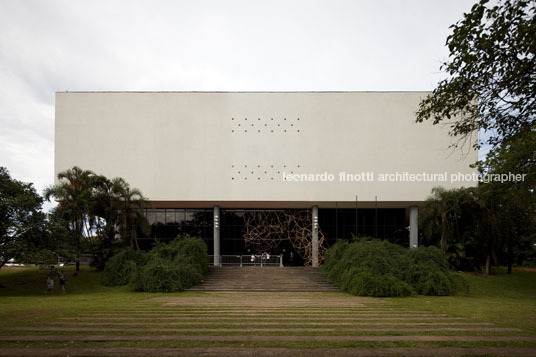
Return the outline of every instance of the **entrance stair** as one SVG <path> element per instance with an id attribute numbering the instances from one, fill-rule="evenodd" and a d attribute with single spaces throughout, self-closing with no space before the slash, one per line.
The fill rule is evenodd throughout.
<path id="1" fill-rule="evenodd" d="M 188 290 L 191 291 L 213 291 L 232 292 L 236 291 L 265 292 L 341 292 L 338 288 L 328 282 L 323 274 L 318 268 L 306 267 L 280 267 L 266 266 L 262 267 L 256 266 L 241 267 L 237 266 L 225 266 L 223 267 L 211 267 L 203 283 Z"/>

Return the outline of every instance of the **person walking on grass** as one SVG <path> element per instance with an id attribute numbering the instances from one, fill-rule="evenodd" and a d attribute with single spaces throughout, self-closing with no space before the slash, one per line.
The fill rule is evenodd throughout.
<path id="1" fill-rule="evenodd" d="M 62 294 L 65 294 L 65 284 L 67 280 L 67 279 L 64 272 L 61 272 L 59 279 L 60 286 Z"/>
<path id="2" fill-rule="evenodd" d="M 51 294 L 54 287 L 54 280 L 52 276 L 48 275 L 47 278 L 47 291 L 46 289 L 45 294 Z"/>

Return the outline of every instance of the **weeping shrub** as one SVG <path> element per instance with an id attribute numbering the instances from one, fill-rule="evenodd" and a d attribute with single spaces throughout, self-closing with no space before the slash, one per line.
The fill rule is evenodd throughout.
<path id="1" fill-rule="evenodd" d="M 207 252 L 208 249 L 205 242 L 201 239 L 188 237 L 184 237 L 177 241 L 177 245 L 178 253 L 174 260 L 176 263 L 183 264 L 189 264 L 196 268 L 201 275 L 205 275 L 208 271 L 209 259 Z"/>
<path id="2" fill-rule="evenodd" d="M 456 283 L 440 250 L 434 247 L 423 247 L 410 250 L 388 242 L 374 239 L 362 239 L 352 243 L 340 241 L 328 249 L 323 267 L 329 281 L 333 283 L 343 290 L 355 295 L 383 297 L 394 296 L 407 296 L 413 293 L 428 295 L 452 295 L 456 289 Z"/>
<path id="3" fill-rule="evenodd" d="M 134 249 L 130 247 L 122 250 L 107 261 L 101 279 L 102 284 L 108 286 L 116 286 L 128 284 L 133 273 L 138 266 L 143 266 L 147 260 L 147 256 L 145 252 Z"/>
<path id="4" fill-rule="evenodd" d="M 157 243 L 150 252 L 145 254 L 146 259 L 142 262 L 126 261 L 124 257 L 117 258 L 117 262 L 113 262 L 109 269 L 111 270 L 115 269 L 121 271 L 121 276 L 125 278 L 121 280 L 122 284 L 116 285 L 124 285 L 128 283 L 130 288 L 135 291 L 156 292 L 163 292 L 182 291 L 200 283 L 208 269 L 209 258 L 207 252 L 207 247 L 204 241 L 198 238 L 184 237 L 179 237 L 170 243 Z M 124 261 L 120 267 L 117 265 Z"/>
<path id="5" fill-rule="evenodd" d="M 374 274 L 367 272 L 361 272 L 353 277 L 351 283 L 347 291 L 355 295 L 364 296 L 386 297 L 401 296 L 407 296 L 412 294 L 412 288 L 408 284 L 392 275 L 393 274 Z"/>
<path id="6" fill-rule="evenodd" d="M 425 295 L 445 296 L 454 294 L 456 286 L 453 276 L 448 269 L 448 264 L 446 260 L 439 249 L 435 247 L 420 247 L 416 249 L 409 250 L 409 255 L 413 263 L 407 272 L 406 281 L 413 286 L 418 294 Z"/>
<path id="7" fill-rule="evenodd" d="M 134 275 L 130 283 L 130 288 L 135 291 L 156 292 L 165 292 L 182 291 L 200 283 L 203 279 L 203 275 L 199 274 L 198 270 L 190 264 L 176 264 L 164 259 L 156 259 L 151 261 L 146 265 L 138 269 Z"/>
<path id="8" fill-rule="evenodd" d="M 349 245 L 348 241 L 343 240 L 339 240 L 336 244 L 329 248 L 326 252 L 325 259 L 323 265 L 324 269 L 328 272 L 335 268 L 337 264 L 341 259 Z"/>

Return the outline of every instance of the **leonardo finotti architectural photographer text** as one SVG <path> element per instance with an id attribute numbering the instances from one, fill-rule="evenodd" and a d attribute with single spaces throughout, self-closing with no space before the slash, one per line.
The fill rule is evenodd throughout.
<path id="1" fill-rule="evenodd" d="M 462 172 L 452 173 L 445 172 L 439 173 L 429 173 L 425 172 L 417 173 L 404 172 L 382 173 L 377 173 L 370 171 L 364 171 L 359 173 L 354 173 L 340 172 L 336 174 L 327 172 L 319 173 L 289 173 L 283 172 L 282 177 L 285 182 L 386 182 L 448 182 L 452 183 L 457 182 L 501 182 L 499 183 L 524 181 L 526 174 L 518 174 L 510 173 L 496 174 L 460 173 Z"/>

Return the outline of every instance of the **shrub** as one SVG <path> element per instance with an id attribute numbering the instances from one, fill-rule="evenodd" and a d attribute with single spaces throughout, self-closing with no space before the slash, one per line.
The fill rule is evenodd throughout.
<path id="1" fill-rule="evenodd" d="M 195 266 L 201 274 L 205 274 L 208 270 L 209 258 L 207 252 L 207 248 L 206 244 L 202 239 L 196 238 L 179 236 L 176 239 L 169 243 L 157 243 L 150 253 L 150 259 L 163 259 L 172 262 L 190 264 Z"/>
<path id="2" fill-rule="evenodd" d="M 355 295 L 383 297 L 392 296 L 408 296 L 414 292 L 425 295 L 452 295 L 456 290 L 456 283 L 440 250 L 434 247 L 414 249 L 410 250 L 388 242 L 372 239 L 362 239 L 350 244 L 344 241 L 339 241 L 328 250 L 323 268 L 329 280 L 343 290 Z"/>
<path id="3" fill-rule="evenodd" d="M 445 272 L 449 271 L 447 262 L 444 257 L 439 248 L 431 246 L 432 247 L 420 247 L 416 249 L 410 249 L 409 254 L 414 264 L 421 265 L 428 265 L 433 266 Z"/>
<path id="4" fill-rule="evenodd" d="M 177 256 L 179 252 L 177 245 L 177 239 L 167 243 L 161 242 L 156 242 L 156 243 L 149 253 L 151 259 L 161 259 L 169 261 L 173 261 Z"/>
<path id="5" fill-rule="evenodd" d="M 208 272 L 209 258 L 207 252 L 208 249 L 206 243 L 202 239 L 187 237 L 181 237 L 176 241 L 178 251 L 178 255 L 174 258 L 175 262 L 182 264 L 190 264 L 198 269 L 200 274 L 204 275 Z"/>
<path id="6" fill-rule="evenodd" d="M 147 256 L 143 251 L 135 250 L 131 248 L 126 248 L 121 251 L 108 260 L 103 271 L 102 280 L 103 285 L 112 286 L 124 285 L 128 284 L 132 274 L 135 270 L 137 266 L 141 266 L 145 264 L 147 260 Z"/>
<path id="7" fill-rule="evenodd" d="M 443 296 L 450 295 L 454 294 L 455 288 L 454 282 L 449 273 L 445 273 L 437 270 L 430 270 L 426 271 L 421 271 L 418 275 L 417 273 L 418 278 L 411 282 L 418 294 L 425 295 Z"/>
<path id="8" fill-rule="evenodd" d="M 149 292 L 165 292 L 180 291 L 184 290 L 177 272 L 177 268 L 173 266 L 169 260 L 161 259 L 153 259 L 146 265 L 139 270 L 131 283 L 133 290 Z"/>
<path id="9" fill-rule="evenodd" d="M 137 266 L 131 273 L 130 278 L 128 283 L 129 287 L 132 291 L 136 291 L 140 292 L 144 291 L 144 286 L 143 271 L 144 267 L 142 266 Z"/>
<path id="10" fill-rule="evenodd" d="M 128 283 L 131 289 L 135 291 L 160 292 L 182 291 L 200 283 L 208 269 L 209 258 L 207 252 L 207 247 L 204 241 L 198 238 L 178 237 L 174 241 L 167 243 L 157 243 L 149 253 L 142 253 L 143 259 L 136 258 L 132 250 L 125 250 L 111 259 L 106 266 L 103 282 L 107 285 L 124 285 Z"/>
<path id="11" fill-rule="evenodd" d="M 146 265 L 136 270 L 129 284 L 131 289 L 135 291 L 156 292 L 165 292 L 182 291 L 200 283 L 203 279 L 203 275 L 199 273 L 195 267 L 189 264 L 177 264 L 165 259 L 156 259 L 151 261 Z"/>
<path id="12" fill-rule="evenodd" d="M 181 281 L 181 285 L 183 289 L 187 289 L 199 284 L 203 281 L 204 276 L 194 265 L 188 264 L 179 264 L 177 267 L 177 273 L 180 280 Z"/>
<path id="13" fill-rule="evenodd" d="M 441 296 L 454 294 L 456 287 L 453 276 L 448 269 L 448 264 L 439 249 L 435 247 L 418 247 L 420 248 L 410 250 L 409 255 L 412 260 L 412 264 L 409 269 L 406 276 L 406 281 L 414 287 L 418 294 L 427 295 L 432 295 Z"/>
<path id="14" fill-rule="evenodd" d="M 348 249 L 349 243 L 345 240 L 338 240 L 331 248 L 327 250 L 326 255 L 323 266 L 327 271 L 331 271 L 337 264 L 341 259 L 346 249 Z"/>
<path id="15" fill-rule="evenodd" d="M 367 272 L 361 272 L 353 277 L 352 283 L 349 287 L 349 292 L 355 295 L 364 296 L 386 297 L 401 296 L 406 296 L 411 295 L 412 289 L 408 284 L 390 274 L 374 274 Z"/>

